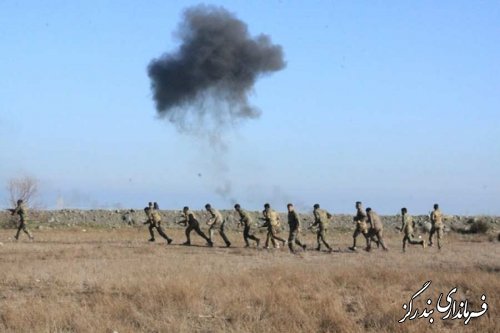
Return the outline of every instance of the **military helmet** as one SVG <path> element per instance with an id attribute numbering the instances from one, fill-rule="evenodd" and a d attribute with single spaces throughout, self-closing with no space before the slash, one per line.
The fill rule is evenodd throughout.
<path id="1" fill-rule="evenodd" d="M 314 204 L 313 208 L 314 206 L 314 209 L 319 209 L 320 207 L 320 205 L 318 204 Z"/>

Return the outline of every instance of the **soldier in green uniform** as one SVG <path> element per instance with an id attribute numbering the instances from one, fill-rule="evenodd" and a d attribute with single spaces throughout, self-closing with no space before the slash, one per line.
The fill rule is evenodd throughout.
<path id="1" fill-rule="evenodd" d="M 182 245 L 191 245 L 190 234 L 193 230 L 204 239 L 206 240 L 209 246 L 213 246 L 212 242 L 201 230 L 199 226 L 199 222 L 194 213 L 189 210 L 189 207 L 185 206 L 183 210 L 182 216 L 184 219 L 176 223 L 187 226 L 185 232 L 187 240 Z"/>
<path id="2" fill-rule="evenodd" d="M 280 224 L 279 219 L 279 215 L 271 208 L 269 203 L 264 204 L 263 219 L 266 222 L 261 226 L 267 228 L 266 242 L 264 248 L 269 249 L 269 240 L 271 240 L 274 246 L 279 248 L 275 242 L 277 240 L 283 243 L 283 246 L 285 246 L 287 242 L 286 240 L 278 236 L 277 235 Z"/>
<path id="3" fill-rule="evenodd" d="M 432 239 L 435 233 L 437 234 L 438 245 L 438 249 L 441 249 L 442 246 L 441 241 L 443 233 L 444 227 L 443 221 L 443 217 L 438 204 L 434 204 L 434 209 L 430 216 L 431 222 L 431 230 L 429 236 L 429 246 L 433 246 L 433 244 Z"/>
<path id="4" fill-rule="evenodd" d="M 361 234 L 363 235 L 366 241 L 366 245 L 368 248 L 368 227 L 366 221 L 367 221 L 367 217 L 363 209 L 361 201 L 357 201 L 355 205 L 357 212 L 353 219 L 353 220 L 356 224 L 356 226 L 355 230 L 353 234 L 353 246 L 349 248 L 354 251 L 357 249 L 356 246 L 356 240 L 360 233 Z"/>
<path id="5" fill-rule="evenodd" d="M 23 202 L 20 198 L 17 202 L 17 207 L 11 210 L 11 215 L 16 215 L 16 213 L 19 217 L 19 223 L 15 237 L 16 241 L 17 239 L 18 241 L 21 230 L 28 235 L 29 239 L 33 241 L 34 238 L 26 226 L 26 220 L 27 210 Z"/>
<path id="6" fill-rule="evenodd" d="M 413 220 L 411 216 L 407 212 L 407 208 L 402 208 L 401 211 L 402 219 L 402 223 L 401 232 L 404 232 L 403 245 L 403 252 L 405 252 L 406 248 L 406 243 L 408 242 L 409 244 L 416 245 L 421 245 L 424 249 L 425 247 L 425 241 L 423 240 L 416 240 L 414 239 L 413 230 Z"/>
<path id="7" fill-rule="evenodd" d="M 166 240 L 168 244 L 172 244 L 172 239 L 168 237 L 161 226 L 161 217 L 158 204 L 155 201 L 152 208 L 151 207 L 147 207 L 145 208 L 145 212 L 148 218 L 149 226 L 149 230 L 151 237 L 149 241 L 153 242 L 155 241 L 154 230 L 155 229 L 157 230 L 161 237 L 162 237 Z"/>
<path id="8" fill-rule="evenodd" d="M 300 246 L 305 252 L 306 248 L 306 245 L 301 243 L 298 237 L 300 230 L 300 219 L 298 214 L 295 210 L 293 204 L 289 203 L 287 206 L 288 212 L 289 235 L 288 241 L 288 245 L 291 252 L 295 254 L 294 244 Z"/>
<path id="9" fill-rule="evenodd" d="M 209 220 L 207 221 L 207 225 L 209 225 L 209 238 L 213 243 L 213 235 L 216 229 L 218 229 L 219 233 L 224 241 L 226 245 L 226 247 L 230 247 L 231 243 L 227 237 L 224 231 L 225 220 L 222 215 L 217 209 L 213 208 L 210 204 L 206 204 L 205 209 L 209 212 L 211 216 Z"/>
<path id="10" fill-rule="evenodd" d="M 321 250 L 321 244 L 322 242 L 331 253 L 332 249 L 325 239 L 325 234 L 327 230 L 329 221 L 332 217 L 332 215 L 326 211 L 320 208 L 320 204 L 315 204 L 313 212 L 314 218 L 314 222 L 311 227 L 317 226 L 317 246 L 316 250 L 319 251 Z"/>
<path id="11" fill-rule="evenodd" d="M 371 242 L 373 238 L 382 246 L 383 250 L 387 251 L 389 249 L 385 245 L 383 238 L 383 225 L 381 219 L 378 214 L 371 209 L 372 208 L 367 208 L 366 211 L 368 223 L 370 227 L 368 234 L 368 245 L 366 250 L 369 251 L 371 250 Z"/>
<path id="12" fill-rule="evenodd" d="M 244 240 L 246 245 L 245 247 L 249 247 L 250 246 L 249 241 L 249 239 L 254 240 L 256 243 L 256 247 L 259 247 L 260 239 L 258 238 L 254 235 L 250 233 L 251 231 L 252 220 L 250 214 L 244 210 L 243 210 L 239 204 L 235 204 L 235 206 L 234 207 L 240 218 L 239 223 L 243 225 L 244 226 L 243 235 Z"/>

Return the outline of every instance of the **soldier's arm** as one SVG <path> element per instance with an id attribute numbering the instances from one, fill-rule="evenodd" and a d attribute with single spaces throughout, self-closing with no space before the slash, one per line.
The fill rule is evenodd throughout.
<path id="1" fill-rule="evenodd" d="M 19 206 L 13 209 L 10 209 L 11 213 L 11 215 L 15 215 L 16 214 L 20 211 L 21 207 Z"/>

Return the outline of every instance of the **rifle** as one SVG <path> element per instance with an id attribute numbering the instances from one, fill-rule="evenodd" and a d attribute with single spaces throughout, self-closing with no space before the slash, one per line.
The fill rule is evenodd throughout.
<path id="1" fill-rule="evenodd" d="M 15 209 L 9 208 L 5 209 L 5 210 L 10 212 L 12 215 L 14 213 Z"/>

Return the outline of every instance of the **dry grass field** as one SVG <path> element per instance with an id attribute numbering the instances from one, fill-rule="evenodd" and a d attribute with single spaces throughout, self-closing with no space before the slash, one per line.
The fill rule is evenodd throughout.
<path id="1" fill-rule="evenodd" d="M 445 248 L 440 252 L 435 248 L 411 247 L 404 255 L 400 248 L 401 235 L 393 233 L 386 238 L 391 251 L 351 252 L 346 249 L 352 241 L 349 233 L 330 233 L 328 237 L 338 250 L 333 253 L 310 251 L 293 256 L 286 250 L 244 249 L 241 235 L 234 232 L 228 234 L 235 248 L 221 248 L 222 240 L 216 237 L 216 248 L 206 248 L 199 236 L 193 235 L 194 246 L 166 245 L 161 241 L 148 243 L 147 228 L 34 230 L 36 241 L 31 243 L 24 234 L 16 244 L 12 239 L 15 230 L 0 230 L 0 332 L 299 332 L 500 332 L 500 244 L 483 236 L 447 234 Z M 441 291 L 446 295 L 454 286 L 459 289 L 454 299 L 468 299 L 471 311 L 480 310 L 482 294 L 486 294 L 489 308 L 484 316 L 473 320 L 465 327 L 463 320 L 441 320 L 439 314 L 434 315 L 434 324 L 422 319 L 398 323 L 405 313 L 401 306 L 428 280 L 433 280 L 420 305 L 430 296 L 435 301 Z M 184 241 L 183 230 L 168 230 L 177 245 Z M 313 233 L 302 237 L 312 246 L 315 241 Z"/>

